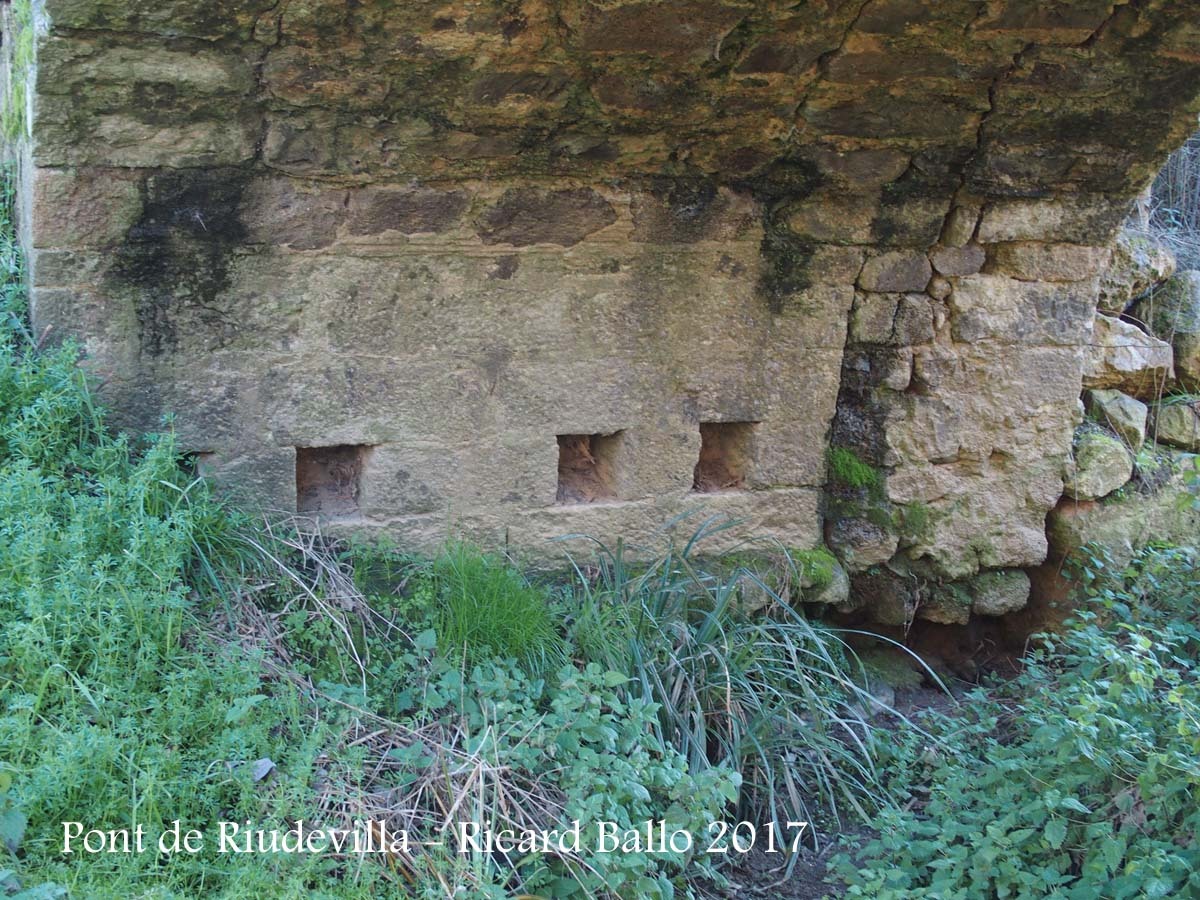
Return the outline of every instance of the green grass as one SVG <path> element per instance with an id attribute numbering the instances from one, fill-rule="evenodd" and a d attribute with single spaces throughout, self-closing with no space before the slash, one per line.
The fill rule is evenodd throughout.
<path id="1" fill-rule="evenodd" d="M 434 592 L 434 621 L 440 650 L 448 656 L 460 656 L 469 666 L 487 657 L 511 658 L 531 672 L 545 673 L 561 666 L 566 658 L 564 643 L 554 624 L 545 593 L 532 585 L 510 564 L 500 558 L 482 553 L 466 544 L 458 543 L 447 547 L 427 568 Z"/>

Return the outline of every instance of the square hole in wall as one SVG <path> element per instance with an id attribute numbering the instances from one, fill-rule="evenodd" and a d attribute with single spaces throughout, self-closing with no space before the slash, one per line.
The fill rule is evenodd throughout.
<path id="1" fill-rule="evenodd" d="M 700 423 L 701 445 L 699 458 L 694 470 L 693 491 L 708 493 L 743 489 L 750 472 L 753 456 L 753 432 L 758 423 L 746 422 Z"/>
<path id="2" fill-rule="evenodd" d="M 339 445 L 330 447 L 296 448 L 296 482 L 297 512 L 305 514 L 336 518 L 352 517 L 359 514 L 359 498 L 362 476 L 371 448 L 365 445 Z"/>
<path id="3" fill-rule="evenodd" d="M 557 440 L 559 450 L 557 502 L 561 504 L 578 504 L 617 499 L 616 480 L 618 458 L 624 432 L 618 431 L 610 434 L 580 434 L 558 435 Z"/>

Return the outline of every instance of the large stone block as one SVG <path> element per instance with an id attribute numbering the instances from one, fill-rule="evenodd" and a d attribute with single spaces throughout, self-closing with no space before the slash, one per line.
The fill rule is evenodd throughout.
<path id="1" fill-rule="evenodd" d="M 1095 431 L 1086 431 L 1077 436 L 1073 450 L 1073 458 L 1064 482 L 1064 492 L 1067 496 L 1084 501 L 1097 500 L 1124 486 L 1133 475 L 1133 457 L 1128 448 L 1118 439 L 1106 433 Z"/>
<path id="2" fill-rule="evenodd" d="M 1120 316 L 1131 303 L 1159 284 L 1167 280 L 1175 272 L 1176 264 L 1174 256 L 1165 248 L 1157 244 L 1150 237 L 1122 229 L 1113 245 L 1111 260 L 1101 277 L 1097 306 L 1102 313 L 1112 316 Z"/>
<path id="3" fill-rule="evenodd" d="M 1092 278 L 1102 271 L 1110 256 L 1110 251 L 1105 248 L 1081 246 L 1072 244 L 1056 244 L 1037 242 L 1000 243 L 992 248 L 989 271 L 1027 281 L 1064 282 L 1084 281 Z"/>
<path id="4" fill-rule="evenodd" d="M 868 258 L 859 275 L 858 286 L 865 291 L 880 292 L 924 292 L 932 275 L 930 262 L 924 254 L 893 251 Z"/>
<path id="5" fill-rule="evenodd" d="M 1108 427 L 1124 441 L 1128 447 L 1136 453 L 1140 449 L 1146 438 L 1148 408 L 1145 404 L 1119 391 L 1095 389 L 1086 391 L 1084 397 L 1087 410 L 1096 421 Z"/>
<path id="6" fill-rule="evenodd" d="M 1041 282 L 1026 282 L 998 275 L 975 275 L 958 279 L 949 298 L 952 328 L 956 340 L 967 342 L 986 340 L 1034 345 L 1076 346 L 1083 342 L 1094 310 L 1094 295 L 1087 284 L 1063 285 Z"/>
<path id="7" fill-rule="evenodd" d="M 616 213 L 611 204 L 595 191 L 588 189 L 570 189 L 547 191 L 534 188 L 517 188 L 506 192 L 497 203 L 482 214 L 478 224 L 478 233 L 485 244 L 508 244 L 519 247 L 542 243 L 571 246 L 616 221 Z"/>
<path id="8" fill-rule="evenodd" d="M 1097 314 L 1095 318 L 1091 344 L 1087 347 L 1084 364 L 1083 383 L 1084 388 L 1117 389 L 1137 398 L 1152 399 L 1159 396 L 1174 376 L 1173 355 L 1171 345 L 1146 333 L 1131 323 Z"/>
<path id="9" fill-rule="evenodd" d="M 1194 452 L 1200 452 L 1200 401 L 1190 401 L 1186 399 L 1170 399 L 1157 404 L 1154 409 L 1153 424 L 1153 432 L 1156 439 L 1179 448 Z"/>

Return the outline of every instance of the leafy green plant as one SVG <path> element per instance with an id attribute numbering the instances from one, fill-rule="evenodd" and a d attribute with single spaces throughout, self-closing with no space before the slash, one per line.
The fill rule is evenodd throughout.
<path id="1" fill-rule="evenodd" d="M 741 773 L 742 787 L 736 811 L 741 818 L 781 822 L 791 819 L 837 821 L 845 808 L 862 815 L 887 803 L 874 762 L 875 731 L 860 712 L 868 695 L 862 670 L 835 631 L 813 624 L 792 610 L 756 572 L 745 569 L 715 575 L 694 567 L 690 552 L 705 538 L 703 527 L 682 551 L 670 551 L 649 566 L 632 566 L 625 560 L 623 545 L 599 550 L 598 574 L 591 578 L 579 567 L 571 637 L 586 654 L 611 670 L 629 673 L 629 694 L 658 708 L 657 732 L 664 744 L 679 748 L 693 773 L 726 766 Z M 753 619 L 743 614 L 739 594 L 748 584 L 772 599 L 768 610 Z"/>
<path id="2" fill-rule="evenodd" d="M 888 748 L 892 776 L 915 792 L 907 810 L 886 810 L 874 823 L 881 836 L 868 843 L 854 863 L 844 856 L 840 871 L 851 882 L 848 896 L 879 898 L 1061 897 L 1100 898 L 1191 896 L 1200 891 L 1200 685 L 1196 662 L 1200 641 L 1196 610 L 1200 589 L 1194 550 L 1147 550 L 1128 570 L 1116 572 L 1098 559 L 1083 573 L 1093 600 L 1058 637 L 1047 636 L 1015 682 L 968 698 L 969 719 L 940 722 L 943 745 L 934 749 L 917 740 L 899 740 Z"/>

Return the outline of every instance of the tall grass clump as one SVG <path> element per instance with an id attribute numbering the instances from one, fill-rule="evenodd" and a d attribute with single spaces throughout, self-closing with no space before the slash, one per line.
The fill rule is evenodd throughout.
<path id="1" fill-rule="evenodd" d="M 693 772 L 715 767 L 738 771 L 743 785 L 735 808 L 737 818 L 780 825 L 795 819 L 810 822 L 811 832 L 842 822 L 847 811 L 863 817 L 889 803 L 875 764 L 876 731 L 867 718 L 872 705 L 861 666 L 837 632 L 805 619 L 751 567 L 716 574 L 699 566 L 691 555 L 710 529 L 704 527 L 684 549 L 669 551 L 651 565 L 633 565 L 625 559 L 623 546 L 600 549 L 594 571 L 578 570 L 572 638 L 586 655 L 630 676 L 629 694 L 657 707 L 657 731 L 665 743 L 680 749 Z M 766 600 L 767 609 L 748 616 L 744 602 L 747 590 Z"/>
<path id="2" fill-rule="evenodd" d="M 546 594 L 533 585 L 506 560 L 482 552 L 463 542 L 449 544 L 426 569 L 434 596 L 434 621 L 440 649 L 449 655 L 461 655 L 470 665 L 488 656 L 515 660 L 530 672 L 543 673 L 555 669 L 565 661 L 564 645 L 552 619 Z"/>

